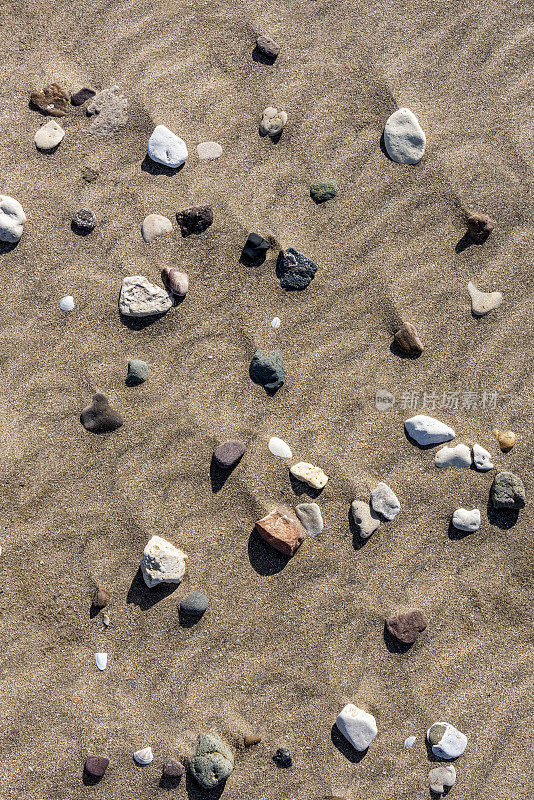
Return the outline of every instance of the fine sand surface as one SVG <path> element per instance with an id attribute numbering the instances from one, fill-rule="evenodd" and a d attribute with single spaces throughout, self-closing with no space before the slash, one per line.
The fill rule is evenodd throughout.
<path id="1" fill-rule="evenodd" d="M 529 751 L 532 744 L 530 574 L 532 539 L 532 262 L 530 89 L 532 9 L 527 2 L 290 2 L 131 0 L 31 2 L 4 0 L 0 191 L 21 201 L 28 218 L 20 245 L 1 255 L 1 665 L 0 794 L 3 798 L 141 800 L 168 796 L 205 798 L 188 779 L 172 792 L 157 787 L 164 760 L 191 755 L 198 732 L 216 732 L 237 747 L 245 733 L 262 732 L 262 745 L 236 752 L 236 767 L 222 794 L 227 799 L 427 798 L 428 757 L 423 734 L 433 721 L 450 721 L 469 737 L 450 798 L 524 799 L 530 796 Z M 458 441 L 486 446 L 498 468 L 515 471 L 525 482 L 528 506 L 514 520 L 486 509 L 493 472 L 434 468 L 433 454 L 407 442 L 402 422 L 416 411 L 402 407 L 402 392 L 461 393 L 458 407 L 433 412 L 456 429 Z M 326 529 L 286 563 L 250 534 L 255 521 L 273 506 L 297 504 L 286 463 L 268 453 L 271 434 L 287 440 L 296 458 L 320 465 L 331 478 L 319 498 Z M 84 109 L 68 109 L 64 140 L 54 154 L 37 153 L 32 139 L 44 117 L 28 107 L 29 93 L 55 80 L 72 90 L 120 85 L 130 101 L 128 127 L 108 141 L 93 137 Z M 182 305 L 148 326 L 127 327 L 118 317 L 117 300 L 123 276 L 141 274 L 158 283 L 162 266 L 175 265 L 190 275 L 190 292 Z M 150 535 L 162 535 L 189 552 L 189 575 L 173 593 L 147 590 L 136 569 Z M 379 146 L 384 122 L 400 106 L 411 107 L 427 134 L 427 154 L 415 168 L 392 164 Z M 367 497 L 381 479 L 397 492 L 403 511 L 360 548 L 348 524 L 350 501 Z M 331 727 L 345 702 L 352 702 L 375 714 L 380 734 L 360 761 Z M 160 122 L 185 139 L 191 153 L 184 169 L 173 175 L 143 166 L 148 136 Z M 284 293 L 273 271 L 278 247 L 292 245 L 314 259 L 320 268 L 310 287 L 302 293 Z M 408 653 L 390 652 L 383 638 L 384 617 L 407 606 L 423 608 L 429 627 Z M 256 348 L 283 352 L 288 382 L 273 398 L 249 380 L 248 365 Z M 105 393 L 126 423 L 112 435 L 94 436 L 83 429 L 78 416 L 96 390 Z M 245 457 L 223 487 L 209 479 L 213 446 L 231 437 L 248 443 Z M 487 212 L 498 224 L 486 244 L 455 251 L 465 231 L 461 216 L 465 208 Z M 199 237 L 181 238 L 174 215 L 179 209 L 211 202 L 215 224 Z M 399 320 L 414 322 L 426 347 L 420 359 L 403 359 L 389 348 Z M 180 627 L 177 603 L 196 586 L 210 596 L 210 608 L 198 626 Z M 260 268 L 239 264 L 240 251 L 250 230 L 272 238 L 275 245 Z M 257 135 L 261 111 L 270 103 L 287 111 L 290 120 L 278 144 Z M 472 317 L 466 287 L 470 279 L 482 291 L 502 290 L 504 304 L 485 318 Z M 449 518 L 458 506 L 481 508 L 481 530 L 461 538 L 449 535 Z M 173 218 L 174 233 L 147 246 L 139 234 L 143 217 L 154 212 Z M 96 579 L 113 589 L 109 630 L 88 613 Z M 106 754 L 112 762 L 98 787 L 83 786 L 82 769 L 86 754 Z M 274 66 L 252 59 L 257 34 L 269 33 L 283 48 Z M 86 205 L 95 211 L 99 225 L 89 237 L 77 237 L 69 228 L 73 212 Z M 124 386 L 127 360 L 133 356 L 150 363 L 150 380 L 136 389 Z M 336 178 L 337 199 L 316 207 L 308 195 L 311 180 Z M 206 139 L 220 142 L 225 151 L 218 161 L 200 162 L 195 146 Z M 515 430 L 518 444 L 507 456 L 499 452 L 491 428 Z M 270 761 L 277 746 L 290 747 L 295 766 L 284 771 Z M 136 767 L 131 753 L 150 744 L 155 754 L 151 767 Z M 397 404 L 385 412 L 374 407 L 377 388 L 392 391 Z M 75 296 L 76 310 L 66 315 L 56 305 L 63 294 Z M 108 651 L 109 669 L 97 672 L 94 651 Z M 461 408 L 465 392 L 477 392 L 478 409 Z M 92 183 L 81 176 L 87 166 L 99 173 Z M 412 751 L 402 746 L 410 734 L 418 735 Z M 277 333 L 269 325 L 276 314 L 283 321 Z M 480 407 L 483 392 L 498 394 Z"/>

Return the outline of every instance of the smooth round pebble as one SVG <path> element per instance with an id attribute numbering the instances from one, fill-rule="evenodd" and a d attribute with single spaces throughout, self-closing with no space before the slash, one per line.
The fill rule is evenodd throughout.
<path id="1" fill-rule="evenodd" d="M 0 195 L 0 241 L 11 243 L 15 243 L 19 241 L 22 235 L 24 224 L 26 221 L 26 216 L 20 203 L 13 198 L 5 195 Z"/>
<path id="2" fill-rule="evenodd" d="M 457 529 L 462 531 L 471 532 L 478 530 L 481 524 L 481 519 L 480 510 L 475 508 L 475 509 L 470 510 L 463 508 L 459 508 L 453 513 L 452 520 L 452 525 Z"/>
<path id="3" fill-rule="evenodd" d="M 180 611 L 185 614 L 193 616 L 200 616 L 207 610 L 209 602 L 207 596 L 199 590 L 197 588 L 180 602 Z"/>
<path id="4" fill-rule="evenodd" d="M 50 120 L 39 128 L 35 135 L 34 140 L 36 147 L 40 150 L 51 150 L 58 146 L 62 140 L 65 134 L 65 132 L 58 123 L 53 120 Z"/>
<path id="5" fill-rule="evenodd" d="M 455 438 L 455 433 L 453 429 L 435 418 L 420 414 L 406 420 L 404 424 L 406 432 L 410 438 L 414 440 L 421 446 L 426 446 L 445 442 Z"/>
<path id="6" fill-rule="evenodd" d="M 237 464 L 245 453 L 246 447 L 241 441 L 233 440 L 221 444 L 214 449 L 213 458 L 217 466 L 223 469 L 231 469 Z"/>
<path id="7" fill-rule="evenodd" d="M 222 155 L 223 149 L 219 143 L 211 141 L 207 141 L 198 144 L 196 149 L 198 155 L 201 160 L 210 160 L 219 158 Z"/>
<path id="8" fill-rule="evenodd" d="M 404 743 L 404 747 L 407 749 L 411 749 L 413 746 L 416 740 L 416 736 L 410 736 L 405 739 Z"/>
<path id="9" fill-rule="evenodd" d="M 268 447 L 271 453 L 281 458 L 292 458 L 292 452 L 290 448 L 285 441 L 277 437 L 271 437 L 268 444 Z"/>
<path id="10" fill-rule="evenodd" d="M 101 653 L 95 653 L 95 663 L 97 667 L 100 671 L 104 671 L 107 666 L 107 662 L 108 658 L 107 653 L 99 652 Z"/>
<path id="11" fill-rule="evenodd" d="M 393 161 L 403 164 L 417 164 L 425 154 L 426 136 L 413 112 L 408 108 L 400 108 L 388 118 L 384 130 L 384 144 L 388 154 Z"/>
<path id="12" fill-rule="evenodd" d="M 69 312 L 73 310 L 75 305 L 74 298 L 71 296 L 63 296 L 59 301 L 59 307 L 62 311 Z"/>
<path id="13" fill-rule="evenodd" d="M 281 323 L 281 321 L 279 317 L 274 317 L 270 324 L 273 329 L 277 329 L 280 327 Z"/>
<path id="14" fill-rule="evenodd" d="M 155 214 L 149 214 L 143 221 L 141 228 L 142 236 L 145 242 L 150 243 L 157 238 L 172 232 L 172 223 L 168 218 L 162 215 L 153 213 Z"/>
<path id="15" fill-rule="evenodd" d="M 185 768 L 182 763 L 174 759 L 170 759 L 164 764 L 163 771 L 163 777 L 168 778 L 175 779 L 180 777 L 185 774 Z"/>

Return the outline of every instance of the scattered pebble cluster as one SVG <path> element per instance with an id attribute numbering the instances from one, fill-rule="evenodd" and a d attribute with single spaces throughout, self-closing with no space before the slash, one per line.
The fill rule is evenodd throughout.
<path id="1" fill-rule="evenodd" d="M 86 105 L 87 116 L 92 119 L 91 132 L 98 136 L 109 136 L 126 124 L 128 102 L 117 85 L 99 92 L 87 86 L 71 95 L 55 83 L 31 94 L 31 105 L 49 118 L 34 134 L 36 148 L 50 153 L 59 147 L 66 133 L 56 120 L 66 115 L 69 101 L 74 106 Z M 175 268 L 164 266 L 159 287 L 140 274 L 124 277 L 117 306 L 122 317 L 139 318 L 159 317 L 177 306 L 188 294 L 189 276 Z M 325 527 L 320 507 L 315 501 L 297 504 L 293 512 L 277 507 L 255 522 L 255 530 L 264 542 L 287 558 L 293 557 L 307 537 L 319 537 Z M 234 770 L 235 756 L 229 745 L 216 736 L 202 733 L 187 766 L 173 759 L 163 765 L 163 779 L 177 782 L 187 769 L 200 786 L 209 790 L 225 782 Z M 425 154 L 426 136 L 412 110 L 401 107 L 386 120 L 383 135 L 384 148 L 392 161 L 405 165 L 417 165 Z M 188 554 L 161 536 L 152 536 L 141 555 L 140 570 L 149 590 L 161 584 L 180 584 L 186 573 Z M 401 511 L 401 504 L 393 489 L 380 480 L 368 498 L 355 498 L 349 512 L 360 539 L 367 540 L 385 521 L 393 521 Z M 292 247 L 278 250 L 275 273 L 283 290 L 305 291 L 319 268 L 310 258 Z M 336 727 L 357 752 L 366 752 L 379 732 L 373 714 L 350 703 L 337 714 Z M 171 170 L 179 170 L 190 156 L 185 142 L 164 124 L 157 125 L 147 142 L 148 159 Z M 433 457 L 436 468 L 475 468 L 483 473 L 494 468 L 490 453 L 480 445 L 457 444 L 440 448 Z M 274 395 L 287 381 L 281 351 L 256 351 L 249 366 L 250 379 Z M 410 441 L 424 449 L 453 440 L 456 434 L 450 426 L 432 417 L 418 415 L 404 421 L 405 431 Z M 458 758 L 466 751 L 467 737 L 448 722 L 433 722 L 425 736 L 434 755 L 447 762 Z M 96 434 L 110 433 L 125 424 L 121 414 L 112 408 L 104 394 L 96 393 L 79 418 L 86 431 Z M 411 646 L 428 626 L 422 609 L 406 609 L 384 619 L 385 633 L 404 646 Z M 520 477 L 502 470 L 495 477 L 489 494 L 493 508 L 516 512 L 525 505 L 525 490 Z M 22 237 L 26 216 L 18 200 L 0 195 L 0 241 L 15 245 Z M 209 205 L 181 210 L 176 215 L 182 237 L 199 236 L 214 223 L 213 209 Z M 321 467 L 299 460 L 288 468 L 292 479 L 319 496 L 329 479 Z M 218 444 L 211 459 L 216 468 L 230 473 L 246 454 L 246 444 L 236 440 Z M 423 343 L 414 325 L 405 321 L 394 334 L 393 344 L 405 355 L 418 356 L 424 351 Z M 262 112 L 258 133 L 277 141 L 288 122 L 288 113 L 271 105 Z M 500 292 L 481 293 L 470 281 L 467 287 L 473 314 L 480 317 L 498 308 L 504 300 Z M 244 245 L 240 260 L 253 266 L 262 263 L 273 243 L 251 231 Z M 143 220 L 140 233 L 147 244 L 173 231 L 170 219 L 153 212 Z M 456 781 L 456 770 L 450 763 L 433 766 L 429 775 L 430 790 L 439 795 L 447 791 Z M 196 623 L 207 610 L 210 600 L 197 588 L 180 602 L 179 612 Z M 483 213 L 466 214 L 467 230 L 474 243 L 482 244 L 494 229 L 494 222 Z M 480 509 L 458 508 L 452 516 L 451 525 L 464 532 L 476 531 L 481 525 Z M 323 180 L 310 184 L 310 196 L 317 205 L 334 199 L 339 191 L 335 180 Z M 149 364 L 134 357 L 127 364 L 126 385 L 136 387 L 149 379 Z M 90 234 L 98 224 L 94 211 L 84 208 L 74 213 L 71 228 L 80 235 Z M 85 774 L 95 781 L 102 779 L 110 762 L 105 755 L 89 755 L 85 761 Z M 280 54 L 280 46 L 264 34 L 257 39 L 256 51 L 265 63 L 272 63 Z M 219 159 L 224 151 L 218 142 L 200 142 L 195 149 L 200 160 Z M 294 457 L 288 443 L 273 435 L 267 444 L 272 455 L 288 461 Z M 93 599 L 95 609 L 104 610 L 111 601 L 111 590 L 97 585 Z M 503 452 L 508 452 L 516 443 L 513 431 L 493 431 Z M 133 760 L 142 767 L 151 764 L 154 757 L 150 745 L 133 752 Z M 279 747 L 273 755 L 274 762 L 285 769 L 294 763 L 289 750 Z M 68 294 L 58 301 L 61 311 L 72 312 L 76 300 Z M 95 653 L 95 665 L 102 673 L 108 667 L 108 653 Z M 260 735 L 245 737 L 245 747 L 259 743 Z M 403 746 L 411 749 L 417 737 L 409 736 Z M 277 316 L 270 323 L 275 330 L 282 324 Z M 103 613 L 104 626 L 110 625 L 109 614 Z"/>

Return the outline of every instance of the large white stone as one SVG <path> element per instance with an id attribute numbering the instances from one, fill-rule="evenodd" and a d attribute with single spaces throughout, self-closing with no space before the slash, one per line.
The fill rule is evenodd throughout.
<path id="1" fill-rule="evenodd" d="M 487 471 L 491 470 L 494 466 L 491 460 L 491 455 L 488 451 L 478 444 L 473 444 L 473 460 L 476 467 L 479 471 Z"/>
<path id="2" fill-rule="evenodd" d="M 465 531 L 469 531 L 469 532 L 478 530 L 481 524 L 481 517 L 479 509 L 468 510 L 463 508 L 459 508 L 454 513 L 452 519 L 452 525 L 459 530 Z"/>
<path id="3" fill-rule="evenodd" d="M 471 467 L 471 450 L 466 444 L 458 444 L 455 446 L 449 447 L 447 446 L 442 448 L 436 453 L 434 461 L 436 466 L 440 468 L 451 467 Z"/>
<path id="4" fill-rule="evenodd" d="M 424 446 L 442 443 L 450 440 L 455 437 L 455 433 L 453 429 L 436 419 L 426 415 L 417 415 L 407 420 L 404 424 L 407 434 L 420 445 Z"/>
<path id="5" fill-rule="evenodd" d="M 149 243 L 161 236 L 168 234 L 172 232 L 172 222 L 166 217 L 159 214 L 150 214 L 143 220 L 142 227 L 142 235 L 145 242 Z"/>
<path id="6" fill-rule="evenodd" d="M 367 749 L 378 733 L 375 717 L 352 704 L 347 704 L 338 715 L 336 720 L 336 724 L 339 730 L 357 751 L 363 751 Z"/>
<path id="7" fill-rule="evenodd" d="M 482 316 L 497 308 L 502 304 L 503 296 L 500 292 L 496 291 L 489 293 L 482 292 L 477 289 L 472 282 L 469 282 L 467 288 L 471 299 L 472 313 L 477 316 Z"/>
<path id="8" fill-rule="evenodd" d="M 158 536 L 153 536 L 147 544 L 144 550 L 140 566 L 146 584 L 150 589 L 161 583 L 180 583 L 185 575 L 187 555 L 181 550 L 166 540 Z"/>
<path id="9" fill-rule="evenodd" d="M 326 485 L 328 478 L 324 472 L 318 467 L 306 462 L 299 462 L 291 467 L 290 471 L 293 476 L 299 480 L 306 483 L 314 489 L 321 489 Z"/>
<path id="10" fill-rule="evenodd" d="M 165 313 L 172 307 L 173 303 L 171 297 L 167 291 L 152 284 L 144 276 L 130 276 L 123 279 L 119 300 L 119 312 L 125 316 L 136 317 L 146 317 L 158 315 Z"/>
<path id="11" fill-rule="evenodd" d="M 427 730 L 427 739 L 432 747 L 433 754 L 439 758 L 452 759 L 459 757 L 465 751 L 467 744 L 467 737 L 453 726 L 445 722 L 436 722 Z"/>
<path id="12" fill-rule="evenodd" d="M 384 130 L 384 143 L 388 154 L 393 161 L 404 164 L 415 164 L 419 162 L 424 154 L 426 142 L 426 136 L 413 112 L 408 108 L 400 108 L 388 118 Z"/>
<path id="13" fill-rule="evenodd" d="M 18 201 L 8 196 L 0 195 L 0 241 L 11 243 L 18 242 L 22 235 L 24 223 L 26 222 L 26 216 L 22 207 Z"/>
<path id="14" fill-rule="evenodd" d="M 57 122 L 53 120 L 50 120 L 39 128 L 35 135 L 34 140 L 36 147 L 41 150 L 51 150 L 58 146 L 65 134 L 65 132 Z"/>
<path id="15" fill-rule="evenodd" d="M 371 505 L 373 510 L 388 520 L 392 520 L 400 512 L 401 508 L 399 500 L 391 488 L 383 482 L 380 482 L 371 494 Z"/>
<path id="16" fill-rule="evenodd" d="M 151 159 L 156 162 L 172 168 L 176 168 L 182 165 L 186 160 L 188 156 L 188 151 L 185 142 L 164 125 L 157 125 L 149 139 L 148 146 L 148 154 Z"/>

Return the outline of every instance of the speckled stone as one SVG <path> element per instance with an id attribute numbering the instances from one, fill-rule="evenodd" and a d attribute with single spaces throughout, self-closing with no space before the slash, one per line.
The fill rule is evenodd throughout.
<path id="1" fill-rule="evenodd" d="M 242 442 L 235 440 L 223 443 L 214 449 L 213 456 L 215 462 L 221 469 L 229 469 L 233 467 L 237 464 L 244 454 L 246 449 L 245 445 Z"/>
<path id="2" fill-rule="evenodd" d="M 280 46 L 273 40 L 271 38 L 264 35 L 261 35 L 257 37 L 256 45 L 259 51 L 266 57 L 272 60 L 276 59 L 280 52 Z"/>
<path id="3" fill-rule="evenodd" d="M 314 277 L 317 271 L 317 265 L 310 259 L 291 246 L 285 250 L 280 250 L 278 257 L 276 268 L 276 274 L 280 281 L 281 287 L 287 290 L 303 290 L 308 286 Z"/>
<path id="4" fill-rule="evenodd" d="M 425 617 L 422 611 L 418 609 L 414 609 L 406 612 L 401 612 L 393 616 L 386 619 L 386 628 L 390 635 L 394 637 L 399 641 L 405 644 L 413 644 L 416 640 L 419 634 L 426 629 L 427 625 Z"/>
<path id="5" fill-rule="evenodd" d="M 203 734 L 199 738 L 194 757 L 189 761 L 189 770 L 196 781 L 205 789 L 211 789 L 223 783 L 232 773 L 234 766 L 234 756 L 229 747 L 216 736 Z"/>
<path id="6" fill-rule="evenodd" d="M 97 222 L 95 213 L 91 209 L 83 208 L 76 212 L 73 216 L 72 223 L 75 229 L 81 232 L 91 232 L 95 227 Z"/>
<path id="7" fill-rule="evenodd" d="M 512 473 L 503 471 L 498 473 L 495 477 L 492 485 L 490 495 L 493 506 L 497 509 L 522 509 L 525 505 L 525 501 L 526 497 L 524 484 L 520 478 Z"/>
<path id="8" fill-rule="evenodd" d="M 174 759 L 170 759 L 164 764 L 162 773 L 164 778 L 172 779 L 176 779 L 180 777 L 185 774 L 185 768 L 182 763 Z"/>
<path id="9" fill-rule="evenodd" d="M 323 182 L 315 182 L 310 185 L 310 195 L 316 204 L 323 203 L 336 197 L 338 189 L 337 184 L 333 181 L 327 181 Z"/>

